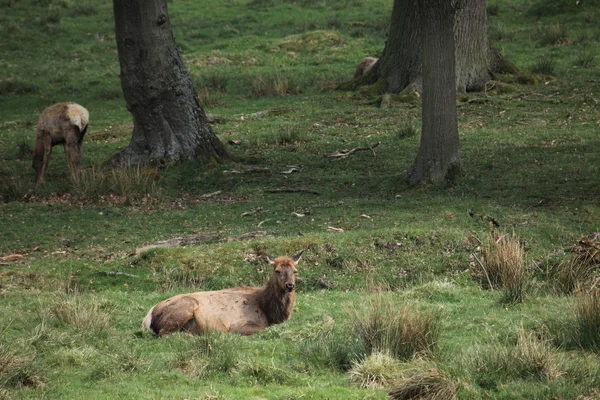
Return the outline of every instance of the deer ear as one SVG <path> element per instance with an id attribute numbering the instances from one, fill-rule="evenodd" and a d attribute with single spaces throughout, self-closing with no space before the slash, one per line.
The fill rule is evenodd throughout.
<path id="1" fill-rule="evenodd" d="M 266 258 L 270 265 L 274 265 L 275 261 L 275 257 L 272 256 L 268 254 L 265 254 Z"/>
<path id="2" fill-rule="evenodd" d="M 303 250 L 298 253 L 298 254 L 293 257 L 293 261 L 297 263 L 301 258 L 301 257 L 305 250 Z"/>

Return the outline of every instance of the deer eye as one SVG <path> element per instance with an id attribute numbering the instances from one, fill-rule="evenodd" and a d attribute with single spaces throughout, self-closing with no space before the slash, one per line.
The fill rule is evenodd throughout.
<path id="1" fill-rule="evenodd" d="M 276 273 L 279 274 L 281 273 L 281 270 L 275 270 Z"/>
<path id="2" fill-rule="evenodd" d="M 297 271 L 292 272 L 295 274 L 296 274 L 299 272 Z"/>

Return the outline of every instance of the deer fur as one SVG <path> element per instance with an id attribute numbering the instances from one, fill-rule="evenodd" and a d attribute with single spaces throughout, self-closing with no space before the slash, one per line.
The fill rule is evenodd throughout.
<path id="1" fill-rule="evenodd" d="M 215 291 L 200 292 L 176 295 L 159 303 L 152 307 L 142 322 L 142 328 L 153 334 L 162 337 L 181 331 L 198 334 L 208 331 L 230 332 L 245 335 L 251 335 L 272 325 L 284 322 L 290 318 L 295 304 L 295 282 L 297 271 L 296 266 L 303 252 L 291 258 L 286 256 L 275 258 L 268 256 L 269 263 L 273 266 L 273 272 L 269 280 L 263 288 L 251 287 L 238 287 Z"/>
<path id="2" fill-rule="evenodd" d="M 362 76 L 366 74 L 375 64 L 378 60 L 378 58 L 370 57 L 365 57 L 359 64 L 354 74 L 354 79 L 357 79 Z"/>
<path id="3" fill-rule="evenodd" d="M 33 159 L 33 165 L 36 175 L 36 181 L 41 184 L 45 179 L 49 158 L 52 151 L 52 147 L 56 145 L 64 145 L 65 152 L 69 168 L 73 177 L 77 177 L 80 170 L 81 160 L 81 149 L 83 138 L 87 130 L 89 119 L 89 112 L 83 107 L 75 103 L 57 103 L 45 109 L 40 116 L 36 132 L 36 141 Z"/>

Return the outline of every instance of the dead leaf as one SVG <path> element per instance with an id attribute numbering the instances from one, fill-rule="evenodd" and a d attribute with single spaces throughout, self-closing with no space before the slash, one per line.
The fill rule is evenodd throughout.
<path id="1" fill-rule="evenodd" d="M 344 229 L 340 228 L 332 227 L 334 226 L 330 226 L 326 229 L 328 229 L 328 231 L 333 232 L 337 232 L 341 233 L 344 232 Z"/>

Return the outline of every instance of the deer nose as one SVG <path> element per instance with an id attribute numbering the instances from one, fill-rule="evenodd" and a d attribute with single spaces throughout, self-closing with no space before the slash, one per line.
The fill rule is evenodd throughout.
<path id="1" fill-rule="evenodd" d="M 290 292 L 294 290 L 295 286 L 295 284 L 293 283 L 287 283 L 285 286 L 287 292 Z"/>

